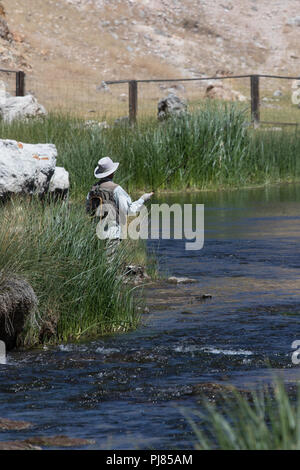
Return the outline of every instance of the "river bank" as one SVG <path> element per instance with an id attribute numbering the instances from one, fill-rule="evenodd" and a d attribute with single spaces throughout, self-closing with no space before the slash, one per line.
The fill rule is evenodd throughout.
<path id="1" fill-rule="evenodd" d="M 125 266 L 129 264 L 138 263 L 148 267 L 151 274 L 150 262 L 147 258 L 145 245 L 141 242 L 125 241 L 120 249 L 114 254 L 113 263 L 109 258 L 104 241 L 98 239 L 96 235 L 96 227 L 86 215 L 83 207 L 65 202 L 45 204 L 37 199 L 14 199 L 0 208 L 1 217 L 0 236 L 0 291 L 1 325 L 6 340 L 4 329 L 9 332 L 11 328 L 18 329 L 17 339 L 14 335 L 7 347 L 15 346 L 28 348 L 45 344 L 56 344 L 60 342 L 77 341 L 109 333 L 129 331 L 138 325 L 143 301 L 133 294 L 133 283 L 125 283 L 128 279 Z M 14 324 L 15 320 L 20 323 L 19 328 Z"/>

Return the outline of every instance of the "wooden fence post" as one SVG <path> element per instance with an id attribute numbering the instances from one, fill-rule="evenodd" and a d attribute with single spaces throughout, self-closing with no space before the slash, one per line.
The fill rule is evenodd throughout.
<path id="1" fill-rule="evenodd" d="M 137 119 L 138 103 L 138 85 L 136 80 L 132 80 L 128 82 L 129 86 L 129 121 L 131 124 L 135 124 Z"/>
<path id="2" fill-rule="evenodd" d="M 259 75 L 251 75 L 250 79 L 251 89 L 251 119 L 254 124 L 255 128 L 259 125 L 260 119 L 260 113 L 259 92 Z"/>
<path id="3" fill-rule="evenodd" d="M 23 71 L 20 71 L 16 72 L 16 96 L 25 96 L 25 74 Z"/>

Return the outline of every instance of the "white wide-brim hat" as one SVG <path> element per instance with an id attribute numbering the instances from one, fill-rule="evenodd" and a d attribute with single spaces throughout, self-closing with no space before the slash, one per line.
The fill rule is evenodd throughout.
<path id="1" fill-rule="evenodd" d="M 98 161 L 98 165 L 95 169 L 94 172 L 94 176 L 99 179 L 104 178 L 110 175 L 116 171 L 119 166 L 119 162 L 113 162 L 109 156 L 102 158 Z"/>

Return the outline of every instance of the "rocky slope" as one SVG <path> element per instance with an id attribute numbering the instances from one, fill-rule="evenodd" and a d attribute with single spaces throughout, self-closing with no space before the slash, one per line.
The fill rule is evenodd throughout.
<path id="1" fill-rule="evenodd" d="M 265 0 L 217 0 L 213 2 L 208 0 L 25 0 L 1 0 L 7 12 L 6 19 L 13 39 L 0 39 L 1 61 L 3 66 L 24 68 L 33 71 L 29 75 L 35 83 L 51 80 L 58 83 L 62 78 L 94 83 L 112 79 L 137 78 L 198 77 L 217 73 L 222 74 L 256 73 L 299 74 L 300 53 L 299 49 L 300 13 L 298 0 L 273 1 Z"/>
<path id="2" fill-rule="evenodd" d="M 28 60 L 35 65 L 50 60 L 58 66 L 65 60 L 87 73 L 98 69 L 104 78 L 121 78 L 125 76 L 154 77 L 175 73 L 186 76 L 194 76 L 217 72 L 279 72 L 290 73 L 299 71 L 300 53 L 298 43 L 300 28 L 300 13 L 298 0 L 275 1 L 261 0 L 240 0 L 236 2 L 225 0 L 210 1 L 205 0 L 71 0 L 2 0 L 7 13 L 7 21 L 19 44 L 19 52 L 11 44 L 5 44 L 11 54 L 11 64 L 26 66 L 22 58 L 28 54 Z M 10 64 L 8 60 L 2 57 L 2 63 Z"/>
<path id="3" fill-rule="evenodd" d="M 27 60 L 24 49 L 21 52 L 19 45 L 24 41 L 24 37 L 16 32 L 10 29 L 7 23 L 6 11 L 3 5 L 0 2 L 0 59 L 1 63 L 0 67 L 6 69 L 15 69 L 30 70 L 30 66 L 27 62 Z"/>

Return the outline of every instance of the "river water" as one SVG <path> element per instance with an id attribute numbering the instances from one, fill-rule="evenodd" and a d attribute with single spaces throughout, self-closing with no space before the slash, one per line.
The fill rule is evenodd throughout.
<path id="1" fill-rule="evenodd" d="M 68 436 L 93 439 L 97 442 L 89 448 L 106 449 L 161 449 L 165 448 L 192 449 L 195 439 L 184 415 L 200 407 L 196 387 L 202 383 L 233 384 L 244 389 L 255 388 L 271 381 L 274 373 L 281 374 L 286 382 L 296 383 L 300 378 L 300 366 L 292 363 L 292 342 L 300 339 L 300 237 L 300 185 L 288 185 L 258 189 L 168 196 L 163 202 L 200 203 L 205 205 L 205 244 L 201 251 L 186 251 L 184 240 L 164 240 L 148 243 L 157 250 L 162 269 L 175 276 L 185 276 L 197 279 L 196 283 L 175 286 L 161 281 L 158 286 L 147 288 L 146 292 L 150 313 L 144 315 L 142 323 L 137 331 L 122 335 L 116 335 L 77 345 L 64 345 L 46 350 L 9 353 L 7 365 L 0 365 L 0 417 L 29 421 L 34 426 L 23 432 L 0 432 L 0 440 L 22 439 L 32 436 L 64 434 Z M 202 294 L 212 294 L 212 299 L 202 299 Z"/>

